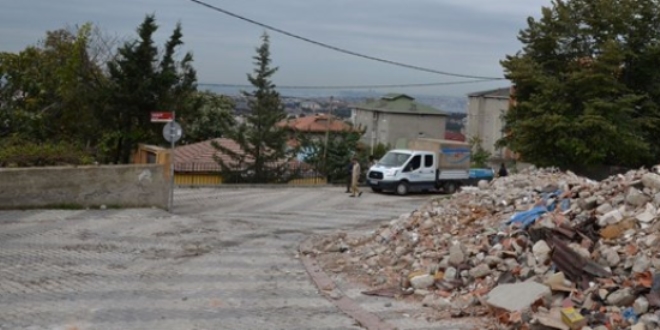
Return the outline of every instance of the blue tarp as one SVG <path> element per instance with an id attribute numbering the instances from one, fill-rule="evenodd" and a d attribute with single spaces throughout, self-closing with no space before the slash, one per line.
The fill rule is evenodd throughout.
<path id="1" fill-rule="evenodd" d="M 469 170 L 469 174 L 471 179 L 486 180 L 491 180 L 494 178 L 494 174 L 492 170 L 490 169 L 486 169 L 474 168 Z"/>
<path id="2" fill-rule="evenodd" d="M 507 225 L 517 223 L 521 223 L 525 229 L 526 228 L 533 224 L 541 215 L 548 212 L 548 209 L 544 206 L 537 206 L 527 211 L 521 212 L 514 214 L 511 218 L 507 223 Z"/>
<path id="3" fill-rule="evenodd" d="M 507 226 L 516 223 L 521 223 L 524 229 L 531 225 L 545 213 L 554 211 L 558 205 L 563 212 L 570 208 L 570 199 L 564 199 L 559 202 L 555 201 L 548 205 L 548 200 L 559 196 L 563 193 L 560 189 L 554 192 L 541 194 L 543 202 L 543 206 L 537 206 L 529 210 L 514 214 L 506 223 Z"/>

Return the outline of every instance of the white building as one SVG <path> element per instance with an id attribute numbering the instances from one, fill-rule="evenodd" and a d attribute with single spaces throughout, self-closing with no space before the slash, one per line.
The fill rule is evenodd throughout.
<path id="1" fill-rule="evenodd" d="M 468 95 L 467 131 L 466 134 L 468 140 L 476 136 L 482 140 L 482 147 L 486 150 L 491 153 L 493 159 L 500 160 L 511 159 L 514 157 L 512 153 L 506 149 L 496 148 L 495 144 L 504 136 L 503 130 L 504 126 L 503 115 L 509 110 L 511 99 L 511 87 L 472 93 Z"/>

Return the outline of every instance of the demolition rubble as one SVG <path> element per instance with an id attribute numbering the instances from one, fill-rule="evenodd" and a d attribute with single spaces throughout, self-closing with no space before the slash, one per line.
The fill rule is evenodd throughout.
<path id="1" fill-rule="evenodd" d="M 477 187 L 467 187 L 450 198 L 438 199 L 410 215 L 404 216 L 359 239 L 327 240 L 317 245 L 320 251 L 342 251 L 348 263 L 359 266 L 372 278 L 373 289 L 363 294 L 397 297 L 418 297 L 424 306 L 447 311 L 454 317 L 488 315 L 497 318 L 499 326 L 523 329 L 654 329 L 660 325 L 660 222 L 660 174 L 642 169 L 611 177 L 599 182 L 551 169 L 531 169 L 514 175 L 480 183 Z"/>

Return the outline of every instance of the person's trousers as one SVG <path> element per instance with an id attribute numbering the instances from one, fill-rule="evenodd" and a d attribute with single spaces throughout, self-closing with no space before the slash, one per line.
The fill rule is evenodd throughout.
<path id="1" fill-rule="evenodd" d="M 352 175 L 349 175 L 347 179 L 346 186 L 346 190 L 347 192 L 351 191 L 352 185 Z"/>
<path id="2" fill-rule="evenodd" d="M 356 183 L 352 183 L 351 188 L 351 192 L 353 196 L 354 196 L 360 192 L 359 187 L 358 189 L 358 184 Z"/>

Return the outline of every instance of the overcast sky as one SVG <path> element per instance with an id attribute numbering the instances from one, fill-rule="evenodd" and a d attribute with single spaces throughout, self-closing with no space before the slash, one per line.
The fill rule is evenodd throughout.
<path id="1" fill-rule="evenodd" d="M 550 4 L 549 0 L 249 0 L 204 0 L 210 4 L 293 33 L 360 53 L 438 70 L 472 75 L 502 77 L 502 70 L 499 61 L 507 54 L 514 54 L 521 46 L 516 37 L 520 29 L 525 27 L 527 16 L 538 17 L 542 6 Z M 45 31 L 90 21 L 108 32 L 126 37 L 135 37 L 135 30 L 146 14 L 154 13 L 159 24 L 158 39 L 160 45 L 180 20 L 183 26 L 185 49 L 193 52 L 200 83 L 248 84 L 245 74 L 253 69 L 251 57 L 264 29 L 211 10 L 187 0 L 1 0 L 0 21 L 0 51 L 18 51 L 42 38 Z M 404 69 L 335 52 L 270 31 L 273 63 L 281 68 L 273 80 L 280 85 L 358 85 L 424 83 L 463 80 L 455 78 Z M 420 88 L 399 90 L 404 92 L 443 95 L 464 95 L 470 92 L 508 85 L 503 82 Z"/>

